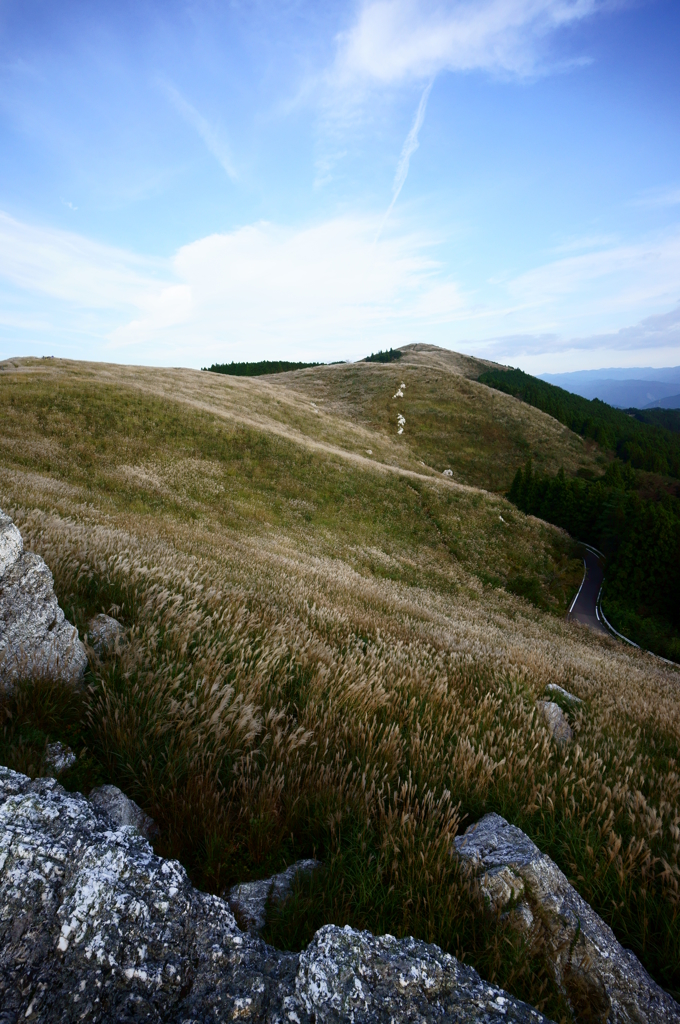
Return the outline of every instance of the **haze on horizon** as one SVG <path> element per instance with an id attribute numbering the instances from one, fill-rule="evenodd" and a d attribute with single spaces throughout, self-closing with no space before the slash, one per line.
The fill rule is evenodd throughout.
<path id="1" fill-rule="evenodd" d="M 509 363 L 535 373 L 613 366 L 677 366 L 680 356 L 680 7 L 672 0 L 381 0 L 317 4 L 302 0 L 112 2 L 5 0 L 0 4 L 0 357 L 47 354 L 130 363 L 197 366 L 236 359 L 355 359 L 381 348 L 422 341 Z"/>

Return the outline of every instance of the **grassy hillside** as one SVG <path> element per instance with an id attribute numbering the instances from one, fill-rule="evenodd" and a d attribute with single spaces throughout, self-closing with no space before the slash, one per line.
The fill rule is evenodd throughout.
<path id="1" fill-rule="evenodd" d="M 325 367 L 279 378 L 283 386 L 309 398 L 318 408 L 340 420 L 363 425 L 371 436 L 389 441 L 389 449 L 381 448 L 384 457 L 401 465 L 431 468 L 441 473 L 450 468 L 456 480 L 495 491 L 507 491 L 517 468 L 529 457 L 545 472 L 556 472 L 562 465 L 567 472 L 577 472 L 579 468 L 594 472 L 602 471 L 608 461 L 592 442 L 582 439 L 549 415 L 470 379 L 488 368 L 489 364 L 436 349 L 433 357 L 430 346 L 407 346 L 400 362 L 388 366 L 359 364 Z M 398 414 L 405 418 L 403 434 L 398 435 Z"/>
<path id="2" fill-rule="evenodd" d="M 65 783 L 81 790 L 107 779 L 123 787 L 162 827 L 157 852 L 181 858 L 197 883 L 217 893 L 236 880 L 262 876 L 314 852 L 325 864 L 323 877 L 302 883 L 296 897 L 270 925 L 269 940 L 298 948 L 322 922 L 332 921 L 433 940 L 558 1019 L 568 1012 L 544 965 L 541 928 L 524 944 L 508 919 L 491 916 L 449 854 L 452 836 L 488 810 L 495 809 L 529 832 L 665 986 L 680 992 L 678 905 L 680 703 L 677 671 L 564 620 L 582 571 L 565 533 L 520 512 L 495 491 L 504 487 L 517 452 L 547 466 L 597 467 L 598 452 L 541 413 L 469 379 L 481 370 L 473 361 L 417 346 L 396 363 L 312 368 L 277 377 L 241 378 L 196 372 L 29 360 L 4 363 L 0 371 L 0 505 L 15 518 L 28 545 L 46 557 L 63 607 L 83 631 L 90 613 L 109 610 L 129 626 L 129 642 L 112 658 L 91 660 L 86 694 L 73 696 L 51 681 L 22 686 L 3 706 L 1 759 L 21 770 L 40 773 L 47 739 L 66 739 L 80 755 Z M 585 700 L 571 718 L 577 741 L 565 750 L 554 745 L 533 704 L 554 681 Z M 396 409 L 406 418 L 399 436 Z"/>

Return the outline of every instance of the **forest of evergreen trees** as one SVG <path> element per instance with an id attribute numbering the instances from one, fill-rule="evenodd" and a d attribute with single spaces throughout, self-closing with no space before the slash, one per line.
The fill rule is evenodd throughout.
<path id="1" fill-rule="evenodd" d="M 286 372 L 322 365 L 317 362 L 299 362 L 262 360 L 258 362 L 235 362 L 220 364 L 216 363 L 202 369 L 207 371 L 237 376 L 256 376 Z"/>
<path id="2" fill-rule="evenodd" d="M 638 475 L 629 462 L 624 464 L 618 459 L 611 464 L 603 477 L 595 481 L 566 477 L 562 469 L 554 478 L 533 472 L 531 462 L 517 471 L 508 496 L 520 509 L 564 528 L 576 539 L 587 542 L 601 550 L 607 558 L 602 602 L 607 618 L 622 633 L 644 648 L 680 662 L 680 500 L 665 493 L 656 501 L 643 498 L 638 492 Z"/>

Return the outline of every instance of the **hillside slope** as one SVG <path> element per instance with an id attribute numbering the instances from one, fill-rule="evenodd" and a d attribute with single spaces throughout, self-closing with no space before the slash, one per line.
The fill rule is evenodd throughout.
<path id="1" fill-rule="evenodd" d="M 91 658 L 88 692 L 76 699 L 47 683 L 25 689 L 5 708 L 0 759 L 27 774 L 43 772 L 46 740 L 68 741 L 81 756 L 64 781 L 73 789 L 113 781 L 137 800 L 162 828 L 157 851 L 181 858 L 197 883 L 217 893 L 232 882 L 269 874 L 300 856 L 320 855 L 327 867 L 319 888 L 301 889 L 269 938 L 298 948 L 325 921 L 426 938 L 474 962 L 487 976 L 558 1017 L 565 1010 L 543 961 L 540 932 L 527 948 L 514 936 L 512 920 L 489 917 L 449 856 L 453 834 L 488 810 L 497 810 L 532 835 L 666 988 L 680 990 L 677 912 L 680 705 L 676 670 L 564 620 L 582 572 L 564 532 L 523 514 L 479 483 L 501 487 L 514 454 L 576 468 L 589 450 L 543 414 L 443 366 L 446 357 L 417 350 L 412 363 L 314 368 L 274 378 L 230 378 L 206 373 L 39 360 L 6 361 L 0 371 L 0 502 L 53 571 L 59 601 L 83 632 L 90 613 L 109 610 L 127 624 L 129 640 L 112 658 Z M 585 704 L 570 715 L 576 741 L 564 749 L 553 741 L 534 704 L 551 681 L 580 696 Z M 406 419 L 404 434 L 397 434 L 396 407 Z M 456 475 L 442 476 L 444 456 Z"/>
<path id="2" fill-rule="evenodd" d="M 606 460 L 592 443 L 585 441 L 547 414 L 477 382 L 474 378 L 495 365 L 422 345 L 405 346 L 403 359 L 391 364 L 359 363 L 322 367 L 281 375 L 269 379 L 315 403 L 317 408 L 342 423 L 351 423 L 366 429 L 366 440 L 385 461 L 421 469 L 452 470 L 454 480 L 496 491 L 507 491 L 517 467 L 531 457 L 538 468 L 554 474 L 561 466 L 568 472 L 603 470 Z M 404 416 L 403 434 L 398 434 L 398 415 Z"/>

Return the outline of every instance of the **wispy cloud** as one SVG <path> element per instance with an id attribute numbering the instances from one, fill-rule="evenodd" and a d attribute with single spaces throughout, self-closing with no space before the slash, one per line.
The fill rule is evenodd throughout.
<path id="1" fill-rule="evenodd" d="M 376 236 L 377 241 L 389 217 L 401 191 L 408 175 L 411 157 L 417 149 L 419 144 L 418 137 L 424 120 L 427 103 L 433 84 L 432 78 L 423 91 L 413 123 L 402 148 L 394 180 L 392 198 Z"/>
<path id="2" fill-rule="evenodd" d="M 232 158 L 229 146 L 221 130 L 206 119 L 194 106 L 190 104 L 172 84 L 161 79 L 157 84 L 166 94 L 177 111 L 184 119 L 197 133 L 232 181 L 236 181 L 238 176 Z"/>
<path id="3" fill-rule="evenodd" d="M 90 330 L 89 354 L 101 358 L 116 352 L 137 362 L 195 365 L 226 357 L 243 358 L 246 352 L 269 358 L 283 350 L 327 359 L 365 354 L 366 345 L 389 347 L 420 338 L 431 324 L 446 323 L 465 305 L 458 289 L 431 255 L 431 238 L 405 234 L 375 243 L 376 218 L 343 216 L 296 230 L 260 222 L 226 233 L 207 236 L 179 249 L 172 260 L 146 261 L 124 251 L 100 245 L 73 233 L 23 224 L 0 213 L 0 324 L 12 329 L 5 355 L 15 354 L 18 324 L 31 325 L 33 338 L 43 336 L 46 347 Z"/>
<path id="4" fill-rule="evenodd" d="M 158 284 L 159 264 L 113 247 L 94 242 L 75 233 L 22 223 L 0 211 L 0 277 L 23 290 L 40 293 L 84 309 L 125 309 L 137 306 L 141 298 Z"/>
<path id="5" fill-rule="evenodd" d="M 434 5 L 423 0 L 369 0 L 361 6 L 357 20 L 348 32 L 340 36 L 336 68 L 337 78 L 346 82 L 361 79 L 385 83 L 396 83 L 407 79 L 431 77 L 444 70 L 466 71 L 477 70 L 524 76 L 536 73 L 543 63 L 543 43 L 547 37 L 564 27 L 591 16 L 603 7 L 603 0 L 449 0 Z"/>
<path id="6" fill-rule="evenodd" d="M 573 371 L 575 365 L 597 367 L 616 365 L 638 365 L 652 360 L 658 365 L 680 363 L 680 305 L 666 312 L 647 317 L 638 322 L 615 331 L 574 336 L 556 333 L 508 335 L 486 340 L 482 345 L 472 343 L 471 347 L 480 355 L 515 365 L 519 362 L 529 372 L 542 372 L 549 367 L 555 370 Z"/>
<path id="7" fill-rule="evenodd" d="M 519 275 L 507 284 L 507 293 L 525 309 L 552 310 L 551 317 L 558 311 L 563 323 L 575 315 L 596 315 L 648 305 L 667 306 L 677 301 L 680 290 L 680 232 L 675 230 L 632 243 L 611 245 L 588 252 L 552 261 Z"/>
<path id="8" fill-rule="evenodd" d="M 648 190 L 634 200 L 631 205 L 649 208 L 662 208 L 680 205 L 680 186 L 673 186 L 669 188 L 657 188 Z"/>

